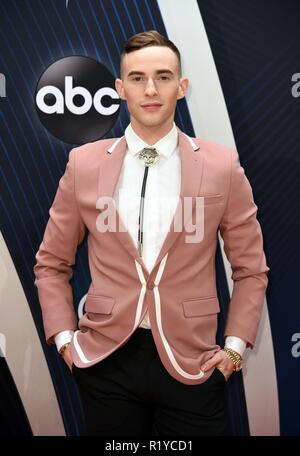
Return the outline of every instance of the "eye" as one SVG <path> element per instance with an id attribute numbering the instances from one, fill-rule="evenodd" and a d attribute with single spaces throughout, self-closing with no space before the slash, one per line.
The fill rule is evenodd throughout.
<path id="1" fill-rule="evenodd" d="M 133 77 L 132 80 L 136 81 L 140 81 L 142 79 L 141 76 L 135 76 L 137 77 Z"/>

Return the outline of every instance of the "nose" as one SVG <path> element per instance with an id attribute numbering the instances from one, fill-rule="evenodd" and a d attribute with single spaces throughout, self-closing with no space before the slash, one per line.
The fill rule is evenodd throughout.
<path id="1" fill-rule="evenodd" d="M 155 85 L 152 79 L 153 78 L 149 78 L 147 82 L 145 90 L 145 94 L 152 96 L 156 94 L 157 92 Z"/>

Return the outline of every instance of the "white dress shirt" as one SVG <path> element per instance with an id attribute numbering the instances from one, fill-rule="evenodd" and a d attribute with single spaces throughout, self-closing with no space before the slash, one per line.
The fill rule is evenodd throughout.
<path id="1" fill-rule="evenodd" d="M 175 123 L 169 133 L 153 145 L 149 145 L 139 138 L 129 124 L 125 131 L 125 136 L 127 144 L 127 150 L 118 183 L 115 189 L 114 197 L 120 216 L 137 249 L 138 231 L 138 220 L 141 190 L 145 168 L 144 161 L 138 158 L 138 153 L 145 147 L 155 147 L 159 155 L 158 162 L 149 167 L 145 192 L 143 230 L 143 249 L 142 258 L 147 269 L 151 272 L 168 231 L 179 200 L 181 178 L 181 164 L 178 146 L 178 132 Z M 148 310 L 140 326 L 146 328 L 150 328 Z"/>
<path id="2" fill-rule="evenodd" d="M 145 168 L 144 161 L 138 158 L 139 152 L 145 147 L 154 147 L 159 155 L 158 161 L 149 167 L 145 192 L 143 226 L 143 246 L 142 259 L 149 273 L 154 265 L 168 231 L 179 200 L 181 181 L 181 163 L 178 142 L 178 131 L 173 121 L 173 127 L 166 135 L 154 144 L 150 145 L 144 142 L 134 131 L 130 123 L 125 130 L 125 137 L 127 145 L 123 164 L 113 197 L 118 211 L 123 223 L 137 248 L 138 242 L 138 221 L 141 190 Z M 242 355 L 247 345 L 244 341 L 234 336 L 227 336 L 224 344 Z M 54 337 L 58 350 L 66 343 L 72 339 L 73 331 L 66 330 L 61 332 Z M 151 330 L 148 310 L 139 326 Z"/>

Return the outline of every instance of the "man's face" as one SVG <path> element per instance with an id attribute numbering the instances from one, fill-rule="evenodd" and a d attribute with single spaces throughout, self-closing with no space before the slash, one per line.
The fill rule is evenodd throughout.
<path id="1" fill-rule="evenodd" d="M 176 55 L 170 48 L 162 46 L 150 46 L 130 53 L 124 56 L 122 67 L 122 79 L 116 79 L 115 86 L 121 99 L 126 100 L 131 119 L 133 126 L 143 129 L 159 127 L 166 125 L 172 126 L 177 100 L 184 97 L 188 86 L 188 78 L 179 78 L 179 63 Z"/>

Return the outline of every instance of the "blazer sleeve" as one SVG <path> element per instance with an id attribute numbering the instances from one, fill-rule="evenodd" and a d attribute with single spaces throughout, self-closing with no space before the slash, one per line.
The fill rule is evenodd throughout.
<path id="1" fill-rule="evenodd" d="M 251 186 L 240 163 L 237 151 L 234 148 L 231 152 L 231 172 L 228 198 L 225 210 L 220 225 L 220 233 L 224 242 L 224 249 L 232 269 L 233 290 L 227 317 L 224 336 L 234 335 L 246 341 L 248 347 L 253 348 L 263 307 L 265 292 L 268 282 L 267 273 L 269 269 L 263 249 L 263 239 L 260 225 L 256 217 L 257 213 L 257 207 L 254 201 Z"/>
<path id="2" fill-rule="evenodd" d="M 44 236 L 36 256 L 36 263 L 33 269 L 35 276 L 34 283 L 38 290 L 38 295 L 41 307 L 46 340 L 48 345 L 54 344 L 54 335 L 60 331 L 77 329 L 77 318 L 74 310 L 72 288 L 69 282 L 73 274 L 72 266 L 75 262 L 77 247 L 84 238 L 85 227 L 78 210 L 75 193 L 76 149 L 72 149 L 69 155 L 69 159 L 64 174 L 60 180 L 59 185 L 52 206 L 49 211 L 50 216 L 45 231 Z"/>

